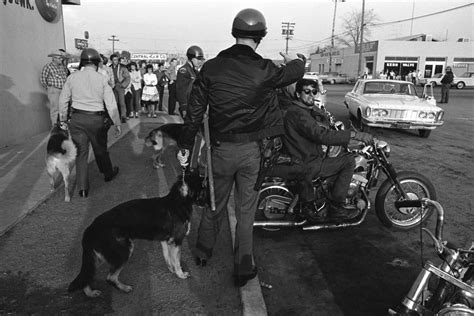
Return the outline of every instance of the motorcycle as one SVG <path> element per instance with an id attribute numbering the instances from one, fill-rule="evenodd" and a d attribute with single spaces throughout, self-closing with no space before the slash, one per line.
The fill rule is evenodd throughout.
<path id="1" fill-rule="evenodd" d="M 383 225 L 403 230 L 407 230 L 417 226 L 431 215 L 431 209 L 425 209 L 421 217 L 416 208 L 408 208 L 396 209 L 394 205 L 395 201 L 404 200 L 411 200 L 425 198 L 436 199 L 436 192 L 434 186 L 425 176 L 413 171 L 407 171 L 397 172 L 389 160 L 390 147 L 386 141 L 376 140 L 371 144 L 367 145 L 359 144 L 344 150 L 350 150 L 354 156 L 356 164 L 346 199 L 346 203 L 354 206 L 361 211 L 356 218 L 345 221 L 316 221 L 318 211 L 325 208 L 333 177 L 325 178 L 319 177 L 313 180 L 313 189 L 319 209 L 315 209 L 315 214 L 303 214 L 299 201 L 298 186 L 298 181 L 293 179 L 286 179 L 272 175 L 272 168 L 278 168 L 281 159 L 285 163 L 291 162 L 291 158 L 280 155 L 281 144 L 277 138 L 266 144 L 261 164 L 261 173 L 255 187 L 259 192 L 257 208 L 254 227 L 261 227 L 268 230 L 274 230 L 286 227 L 299 227 L 305 230 L 315 230 L 355 226 L 359 225 L 364 221 L 371 206 L 369 194 L 377 185 L 381 173 L 385 174 L 387 178 L 380 186 L 375 196 L 375 210 L 376 214 Z M 328 148 L 334 151 L 336 155 L 344 149 L 338 148 Z M 340 127 L 342 123 L 334 122 Z"/>
<path id="2" fill-rule="evenodd" d="M 389 310 L 388 315 L 437 315 L 441 316 L 454 315 L 474 315 L 474 242 L 469 249 L 463 249 L 456 246 L 449 242 L 443 240 L 444 211 L 441 205 L 437 202 L 426 198 L 419 200 L 397 202 L 397 207 L 411 207 L 424 209 L 431 208 L 436 209 L 437 215 L 437 220 L 435 234 L 426 228 L 422 228 L 434 242 L 435 250 L 442 262 L 439 266 L 435 266 L 431 262 L 427 261 L 415 281 L 408 293 L 397 307 Z"/>

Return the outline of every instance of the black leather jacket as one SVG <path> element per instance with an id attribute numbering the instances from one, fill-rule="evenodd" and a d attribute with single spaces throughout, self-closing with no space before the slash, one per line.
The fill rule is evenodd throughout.
<path id="1" fill-rule="evenodd" d="M 215 141 L 234 142 L 247 142 L 256 141 L 271 136 L 283 134 L 283 121 L 281 111 L 278 106 L 276 88 L 287 86 L 301 78 L 304 74 L 304 63 L 300 60 L 291 61 L 286 66 L 278 67 L 269 59 L 264 59 L 249 46 L 236 44 L 205 63 L 193 85 L 186 116 L 184 130 L 178 143 L 181 148 L 191 148 L 195 135 L 199 128 L 208 105 L 209 105 L 209 120 L 211 139 Z"/>
<path id="2" fill-rule="evenodd" d="M 283 150 L 292 157 L 297 158 L 304 163 L 308 163 L 317 160 L 321 160 L 325 157 L 321 145 L 347 145 L 350 140 L 350 130 L 345 130 L 339 131 L 329 128 L 328 120 L 324 113 L 317 109 L 311 109 L 295 100 L 286 113 L 284 118 L 285 134 L 283 138 Z"/>

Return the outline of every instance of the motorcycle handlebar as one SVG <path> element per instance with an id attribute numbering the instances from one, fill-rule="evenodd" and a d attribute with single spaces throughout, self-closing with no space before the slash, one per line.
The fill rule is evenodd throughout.
<path id="1" fill-rule="evenodd" d="M 418 200 L 404 200 L 395 202 L 395 206 L 397 209 L 405 207 L 423 207 L 421 208 L 432 207 L 436 209 L 437 215 L 437 219 L 435 233 L 436 242 L 442 242 L 442 237 L 444 222 L 444 210 L 440 203 L 436 201 L 427 198 L 423 198 Z M 420 223 L 421 226 L 421 220 Z"/>

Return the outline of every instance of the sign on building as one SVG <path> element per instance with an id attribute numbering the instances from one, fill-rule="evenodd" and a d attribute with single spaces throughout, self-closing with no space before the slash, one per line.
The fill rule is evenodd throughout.
<path id="1" fill-rule="evenodd" d="M 84 39 L 81 39 L 75 38 L 75 46 L 76 48 L 81 50 L 88 47 L 88 40 Z"/>
<path id="2" fill-rule="evenodd" d="M 160 61 L 166 61 L 168 56 L 164 53 L 131 53 L 131 55 L 130 59 L 133 60 L 141 60 Z"/>
<path id="3" fill-rule="evenodd" d="M 368 52 L 374 52 L 378 50 L 378 41 L 372 41 L 370 42 L 362 43 L 362 51 L 363 53 Z M 359 53 L 360 51 L 359 46 L 360 48 L 360 45 L 356 45 L 358 46 L 355 46 L 355 53 Z"/>

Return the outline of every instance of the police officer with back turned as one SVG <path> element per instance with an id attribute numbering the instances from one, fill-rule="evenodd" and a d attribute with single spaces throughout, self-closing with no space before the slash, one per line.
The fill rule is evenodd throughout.
<path id="1" fill-rule="evenodd" d="M 107 81 L 107 78 L 97 71 L 101 59 L 99 54 L 95 49 L 85 48 L 81 53 L 80 67 L 83 67 L 82 71 L 78 71 L 69 76 L 62 90 L 59 101 L 61 119 L 66 120 L 68 103 L 71 100 L 71 118 L 69 127 L 72 138 L 78 148 L 76 163 L 76 183 L 79 190 L 79 196 L 87 198 L 89 187 L 88 167 L 89 143 L 92 147 L 98 167 L 106 182 L 110 181 L 119 173 L 119 168 L 112 165 L 107 148 L 107 133 L 111 123 L 115 124 L 116 136 L 121 135 L 120 119 L 117 106 L 113 92 Z"/>
<path id="2" fill-rule="evenodd" d="M 258 193 L 253 189 L 259 173 L 260 157 L 259 142 L 263 139 L 284 133 L 282 115 L 278 105 L 276 89 L 289 85 L 303 76 L 305 63 L 302 59 L 282 54 L 287 64 L 278 68 L 271 60 L 263 58 L 255 52 L 260 42 L 267 32 L 265 17 L 256 9 L 244 9 L 237 14 L 232 24 L 232 34 L 236 39 L 236 44 L 219 53 L 217 57 L 207 61 L 202 67 L 193 85 L 185 118 L 185 126 L 178 143 L 180 148 L 178 159 L 185 166 L 190 149 L 203 120 L 204 113 L 209 109 L 209 122 L 212 147 L 212 159 L 216 204 L 216 212 L 208 209 L 202 214 L 196 248 L 196 263 L 203 267 L 212 254 L 220 228 L 227 213 L 227 204 L 234 185 L 235 209 L 237 221 L 234 251 L 234 285 L 243 286 L 257 274 L 253 256 L 253 225 Z"/>

